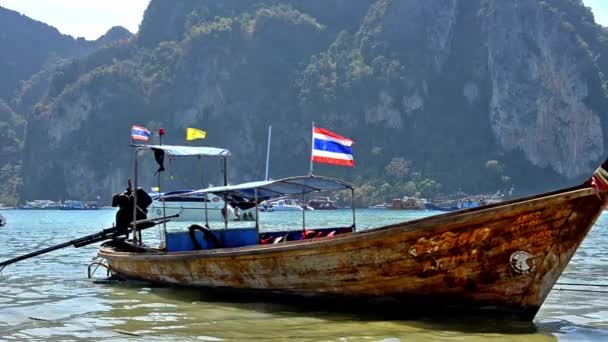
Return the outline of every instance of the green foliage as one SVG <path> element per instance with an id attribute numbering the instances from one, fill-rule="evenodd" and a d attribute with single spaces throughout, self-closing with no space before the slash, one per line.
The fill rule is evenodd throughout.
<path id="1" fill-rule="evenodd" d="M 15 100 L 19 113 L 28 114 L 28 138 L 22 166 L 17 161 L 2 173 L 13 181 L 4 183 L 12 190 L 22 186 L 13 176 L 24 169 L 24 191 L 31 199 L 41 193 L 40 185 L 52 178 L 46 191 L 89 195 L 96 191 L 108 191 L 112 179 L 125 179 L 132 160 L 127 148 L 128 128 L 134 123 L 167 129 L 169 143 L 183 143 L 183 129 L 188 126 L 204 128 L 210 134 L 205 144 L 226 147 L 233 151 L 231 182 L 262 178 L 266 128 L 273 124 L 272 174 L 275 178 L 302 173 L 307 170 L 311 121 L 355 139 L 355 171 L 318 165 L 318 173 L 347 178 L 357 184 L 357 206 L 376 204 L 406 195 L 428 197 L 456 191 L 480 192 L 517 187 L 545 186 L 566 180 L 532 165 L 520 151 L 505 152 L 495 139 L 488 114 L 492 99 L 485 26 L 490 14 L 480 9 L 480 1 L 457 2 L 456 16 L 446 27 L 437 22 L 436 2 L 373 0 L 350 1 L 240 0 L 182 0 L 173 2 L 152 0 L 136 37 L 71 60 L 60 55 L 24 84 Z M 540 15 L 559 18 L 556 22 L 576 44 L 578 56 L 594 56 L 585 60 L 589 95 L 586 100 L 595 113 L 607 108 L 604 74 L 598 70 L 608 70 L 608 33 L 596 27 L 591 14 L 573 0 L 545 0 Z M 16 124 L 10 123 L 14 134 L 3 137 L 18 152 L 23 141 Z M 478 87 L 478 101 L 471 104 L 462 93 L 467 81 Z M 538 38 L 532 33 L 523 38 L 531 51 L 540 52 Z M 191 169 L 186 174 L 200 180 L 199 170 Z M 215 165 L 205 166 L 204 173 L 215 173 Z M 168 178 L 166 186 L 184 186 Z M 153 177 L 143 175 L 142 183 Z M 86 179 L 71 182 L 84 174 Z M 448 33 L 442 43 L 443 30 Z"/>
<path id="2" fill-rule="evenodd" d="M 408 176 L 410 171 L 411 165 L 411 161 L 406 160 L 402 157 L 395 157 L 391 161 L 385 168 L 386 173 L 390 176 L 394 177 L 398 179 L 402 179 Z"/>
<path id="3" fill-rule="evenodd" d="M 13 205 L 17 203 L 18 199 L 18 194 L 22 182 L 21 177 L 21 153 L 23 146 L 23 140 L 25 124 L 24 120 L 15 114 L 9 106 L 0 99 L 0 202 L 9 205 Z"/>

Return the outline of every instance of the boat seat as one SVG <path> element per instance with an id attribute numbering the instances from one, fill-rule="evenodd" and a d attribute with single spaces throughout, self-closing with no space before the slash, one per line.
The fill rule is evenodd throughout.
<path id="1" fill-rule="evenodd" d="M 260 234 L 259 240 L 260 244 L 272 244 L 280 242 L 304 240 L 307 239 L 325 237 L 333 237 L 339 234 L 349 233 L 354 230 L 354 226 L 349 226 L 345 227 L 321 228 L 309 228 L 304 231 L 300 230 L 278 231 L 267 232 Z"/>

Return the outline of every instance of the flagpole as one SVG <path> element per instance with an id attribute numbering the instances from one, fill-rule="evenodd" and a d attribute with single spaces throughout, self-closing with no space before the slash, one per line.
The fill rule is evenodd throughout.
<path id="1" fill-rule="evenodd" d="M 267 152 L 266 161 L 265 180 L 268 180 L 269 178 L 269 166 L 270 150 L 271 138 L 271 134 L 272 126 L 269 126 L 268 133 Z"/>
<path id="2" fill-rule="evenodd" d="M 313 120 L 312 124 L 311 141 L 311 145 L 310 164 L 310 170 L 309 174 L 312 175 L 313 173 L 313 158 L 314 140 L 314 132 L 315 124 Z"/>

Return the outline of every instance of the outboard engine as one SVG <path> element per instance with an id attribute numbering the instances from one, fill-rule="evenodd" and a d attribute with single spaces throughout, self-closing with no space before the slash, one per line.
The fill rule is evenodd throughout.
<path id="1" fill-rule="evenodd" d="M 112 206 L 120 208 L 119 209 L 116 214 L 116 226 L 118 231 L 117 235 L 128 235 L 128 230 L 131 223 L 135 220 L 143 220 L 147 219 L 148 207 L 152 204 L 152 199 L 146 191 L 141 188 L 134 190 L 131 189 L 131 184 L 129 180 L 129 185 L 125 192 L 122 193 L 114 194 L 112 198 Z M 136 217 L 133 219 L 133 214 L 135 203 L 135 192 L 137 195 L 137 208 Z"/>

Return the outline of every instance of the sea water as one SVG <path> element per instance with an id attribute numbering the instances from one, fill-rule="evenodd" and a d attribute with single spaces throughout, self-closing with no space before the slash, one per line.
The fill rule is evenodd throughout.
<path id="1" fill-rule="evenodd" d="M 511 341 L 595 341 L 608 340 L 608 292 L 608 287 L 581 288 L 556 285 L 533 322 L 529 324 L 505 321 L 470 321 L 465 319 L 441 320 L 424 319 L 404 321 L 365 317 L 351 313 L 337 313 L 333 310 L 305 310 L 277 303 L 235 302 L 210 300 L 195 289 L 173 288 L 140 283 L 98 283 L 87 279 L 87 267 L 96 255 L 97 244 L 77 249 L 70 247 L 9 266 L 0 274 L 0 340 L 53 341 L 57 340 L 132 341 L 368 341 Z M 39 211 L 5 210 L 8 225 L 0 229 L 0 261 L 95 232 L 113 225 L 115 212 L 111 210 L 81 211 Z M 570 263 L 559 282 L 608 284 L 608 214 L 601 217 Z M 431 211 L 394 211 L 369 209 L 356 211 L 357 228 L 362 229 L 439 214 Z M 352 212 L 348 210 L 305 212 L 306 227 L 343 226 L 352 224 Z M 302 213 L 292 212 L 260 213 L 261 223 L 270 230 L 301 226 Z M 151 243 L 159 239 L 159 229 L 153 228 L 144 232 L 144 238 Z M 183 223 L 171 222 L 167 230 L 177 230 Z M 95 277 L 104 277 L 104 272 L 100 268 Z"/>

